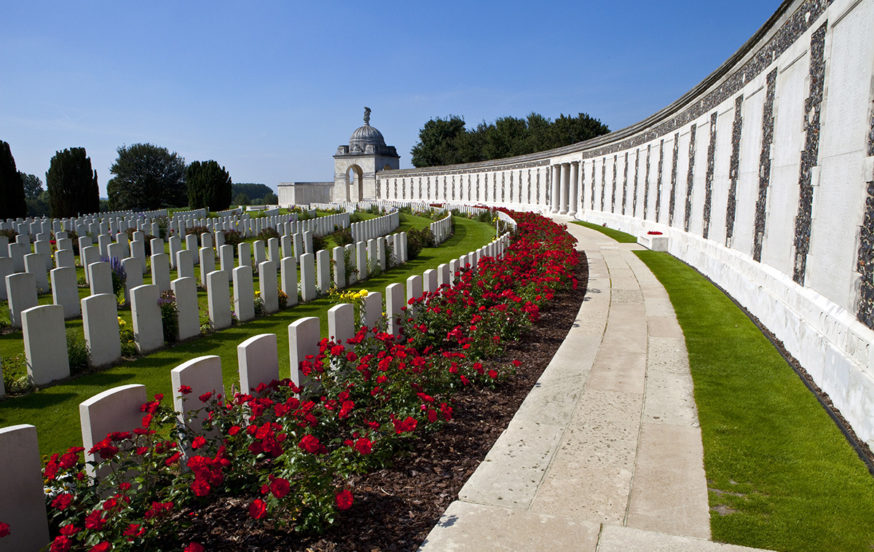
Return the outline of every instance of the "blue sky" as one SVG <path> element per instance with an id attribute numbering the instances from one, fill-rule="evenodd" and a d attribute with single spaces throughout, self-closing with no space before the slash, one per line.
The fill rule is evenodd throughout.
<path id="1" fill-rule="evenodd" d="M 54 152 L 68 147 L 85 146 L 98 175 L 102 196 L 119 146 L 148 141 L 178 153 L 188 161 L 214 159 L 227 168 L 235 182 L 262 182 L 274 188 L 281 181 L 332 180 L 334 152 L 361 123 L 365 104 L 373 109 L 371 122 L 399 152 L 402 167 L 410 167 L 410 151 L 424 122 L 435 116 L 462 115 L 469 127 L 507 115 L 522 117 L 533 111 L 548 117 L 586 112 L 617 130 L 647 117 L 688 91 L 734 53 L 778 8 L 779 0 L 559 2 L 440 2 L 168 2 L 4 2 L 0 28 L 0 139 L 9 142 L 19 170 L 44 178 Z"/>

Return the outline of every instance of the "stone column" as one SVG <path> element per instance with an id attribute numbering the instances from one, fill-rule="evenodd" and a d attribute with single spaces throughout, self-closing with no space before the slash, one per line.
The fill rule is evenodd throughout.
<path id="1" fill-rule="evenodd" d="M 570 177 L 570 163 L 562 163 L 560 171 L 560 179 L 558 203 L 559 205 L 559 214 L 568 214 L 568 192 Z"/>
<path id="2" fill-rule="evenodd" d="M 569 202 L 568 215 L 572 217 L 576 216 L 579 199 L 579 170 L 580 162 L 574 162 L 570 164 L 570 179 Z"/>
<path id="3" fill-rule="evenodd" d="M 549 200 L 549 213 L 557 213 L 559 210 L 559 205 L 558 201 L 559 193 L 560 165 L 556 164 L 551 166 L 551 196 Z"/>

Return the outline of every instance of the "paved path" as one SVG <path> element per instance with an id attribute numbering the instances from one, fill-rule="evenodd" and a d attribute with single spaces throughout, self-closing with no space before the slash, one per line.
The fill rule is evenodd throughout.
<path id="1" fill-rule="evenodd" d="M 579 240 L 578 249 L 585 250 L 589 263 L 588 294 L 567 337 L 509 425 L 421 546 L 424 551 L 478 550 L 671 551 L 737 551 L 753 549 L 710 542 L 709 515 L 701 438 L 684 340 L 666 291 L 641 261 L 630 251 L 642 248 L 635 244 L 620 244 L 598 232 L 571 223 L 568 230 Z"/>

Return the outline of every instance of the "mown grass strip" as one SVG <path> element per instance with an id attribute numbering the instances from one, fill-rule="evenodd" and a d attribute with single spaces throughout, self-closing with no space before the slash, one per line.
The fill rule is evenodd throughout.
<path id="1" fill-rule="evenodd" d="M 649 251 L 635 251 L 667 290 L 685 336 L 703 440 L 705 469 L 708 481 L 713 540 L 770 549 L 793 551 L 869 551 L 874 549 L 874 479 L 823 408 L 773 346 L 742 311 L 729 298 L 696 271 L 668 254 Z"/>
<path id="2" fill-rule="evenodd" d="M 237 373 L 237 345 L 251 336 L 266 333 L 277 333 L 280 375 L 286 378 L 290 375 L 287 326 L 299 317 L 316 316 L 320 317 L 323 336 L 327 335 L 327 311 L 333 304 L 325 297 L 295 307 L 158 351 L 130 362 L 124 362 L 107 370 L 75 378 L 21 397 L 10 397 L 0 402 L 0 427 L 26 423 L 37 426 L 41 454 L 56 452 L 82 442 L 78 410 L 78 404 L 93 395 L 112 387 L 134 383 L 144 384 L 150 397 L 154 393 L 170 394 L 170 370 L 185 361 L 201 355 L 217 355 L 221 357 L 225 387 L 239 381 Z M 407 277 L 437 266 L 483 245 L 494 239 L 494 228 L 487 224 L 455 216 L 455 234 L 437 248 L 424 248 L 416 259 L 348 288 L 353 290 L 366 289 L 384 293 L 384 287 L 393 282 L 405 282 Z M 405 214 L 406 220 L 401 229 L 427 225 L 430 220 Z"/>
<path id="3" fill-rule="evenodd" d="M 588 222 L 580 221 L 573 221 L 573 223 L 582 226 L 598 231 L 608 236 L 621 243 L 637 243 L 637 238 L 630 234 L 604 226 Z"/>

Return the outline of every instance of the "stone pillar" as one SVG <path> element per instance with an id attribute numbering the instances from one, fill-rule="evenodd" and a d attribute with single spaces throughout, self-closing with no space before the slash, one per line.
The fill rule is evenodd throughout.
<path id="1" fill-rule="evenodd" d="M 551 166 L 551 196 L 549 199 L 549 213 L 558 213 L 559 209 L 559 204 L 558 200 L 559 196 L 560 166 L 561 165 L 556 164 Z"/>
<path id="2" fill-rule="evenodd" d="M 574 217 L 577 212 L 577 208 L 579 201 L 579 162 L 574 162 L 570 164 L 570 180 L 568 214 L 569 216 Z"/>
<path id="3" fill-rule="evenodd" d="M 568 214 L 568 190 L 570 182 L 570 163 L 562 163 L 560 171 L 559 199 L 559 214 Z"/>

